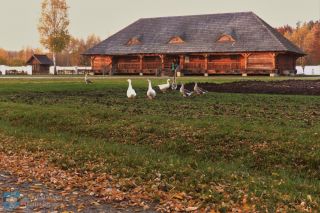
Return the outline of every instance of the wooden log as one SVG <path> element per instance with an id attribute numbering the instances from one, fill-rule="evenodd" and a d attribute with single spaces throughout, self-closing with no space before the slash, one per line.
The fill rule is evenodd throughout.
<path id="1" fill-rule="evenodd" d="M 165 68 L 165 64 L 164 59 L 165 61 L 165 56 L 163 55 L 159 55 L 159 56 L 161 60 L 161 66 L 162 72 Z"/>
<path id="2" fill-rule="evenodd" d="M 139 55 L 139 66 L 140 64 L 139 68 L 142 73 L 143 69 L 143 55 Z"/>
<path id="3" fill-rule="evenodd" d="M 247 65 L 246 69 L 257 70 L 274 70 L 274 57 L 269 53 L 253 53 L 247 56 Z"/>
<path id="4" fill-rule="evenodd" d="M 96 71 L 100 71 L 100 72 L 107 67 L 112 66 L 112 56 L 100 56 L 96 55 L 98 56 L 92 56 L 91 65 L 92 69 Z"/>
<path id="5" fill-rule="evenodd" d="M 273 69 L 276 69 L 276 60 L 277 54 L 275 53 L 270 53 L 270 54 L 272 58 L 272 63 Z"/>
<path id="6" fill-rule="evenodd" d="M 243 56 L 244 60 L 244 69 L 246 70 L 248 66 L 248 60 L 249 54 L 247 53 L 243 53 L 245 54 L 240 54 Z"/>
<path id="7" fill-rule="evenodd" d="M 184 67 L 184 55 L 180 55 L 180 59 L 179 57 L 180 61 L 179 59 L 179 65 L 181 71 Z"/>
<path id="8" fill-rule="evenodd" d="M 206 74 L 208 70 L 208 54 L 205 54 L 204 56 L 205 60 L 204 64 L 205 62 L 205 65 L 204 67 Z"/>

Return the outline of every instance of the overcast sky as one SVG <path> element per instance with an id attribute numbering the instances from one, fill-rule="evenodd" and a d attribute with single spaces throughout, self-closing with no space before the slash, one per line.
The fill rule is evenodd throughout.
<path id="1" fill-rule="evenodd" d="M 70 28 L 70 32 L 74 37 L 84 38 L 93 33 L 104 39 L 126 26 L 140 18 L 149 17 L 171 16 L 182 15 L 209 14 L 215 13 L 252 11 L 271 25 L 275 27 L 281 26 L 287 24 L 294 26 L 299 21 L 320 20 L 320 0 L 111 0 L 67 0 L 70 7 L 69 14 L 71 22 Z M 17 50 L 29 46 L 35 48 L 40 47 L 37 26 L 40 15 L 41 0 L 0 0 L 0 47 L 10 50 Z"/>

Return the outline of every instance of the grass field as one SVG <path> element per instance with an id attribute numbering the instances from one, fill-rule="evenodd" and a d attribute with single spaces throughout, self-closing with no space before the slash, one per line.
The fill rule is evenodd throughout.
<path id="1" fill-rule="evenodd" d="M 268 210 L 273 213 L 277 208 L 287 211 L 307 209 L 319 210 L 320 201 L 320 97 L 311 96 L 212 93 L 187 99 L 182 98 L 178 92 L 172 92 L 165 94 L 158 94 L 156 100 L 147 100 L 145 95 L 147 83 L 145 78 L 133 78 L 133 85 L 138 95 L 137 99 L 129 101 L 126 97 L 127 83 L 124 78 L 95 79 L 93 85 L 84 85 L 82 79 L 71 78 L 69 79 L 0 79 L 0 133 L 16 137 L 17 142 L 13 144 L 3 144 L 0 148 L 5 151 L 15 151 L 26 149 L 31 152 L 41 150 L 51 154 L 50 162 L 64 169 L 76 168 L 110 173 L 116 176 L 134 178 L 137 184 L 143 184 L 157 178 L 161 174 L 162 190 L 184 191 L 205 205 L 213 205 L 221 211 L 229 211 L 233 205 L 241 203 L 246 195 L 249 205 L 255 205 L 256 210 Z M 218 77 L 216 78 L 182 78 L 185 82 L 195 81 L 230 82 L 244 78 Z M 152 84 L 165 83 L 165 79 L 154 79 Z M 266 77 L 259 80 L 281 80 L 286 78 L 272 78 Z M 94 162 L 95 167 L 88 167 L 88 162 Z M 159 202 L 158 197 L 153 197 L 154 201 Z"/>

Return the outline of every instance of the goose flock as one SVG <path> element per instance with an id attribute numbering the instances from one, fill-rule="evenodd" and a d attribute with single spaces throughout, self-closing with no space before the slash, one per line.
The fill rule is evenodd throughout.
<path id="1" fill-rule="evenodd" d="M 195 83 L 194 90 L 195 91 L 190 91 L 184 88 L 184 84 L 182 83 L 181 82 L 180 92 L 183 97 L 189 97 L 193 95 L 193 94 L 202 95 L 209 92 L 199 87 L 197 83 Z M 127 91 L 127 97 L 130 99 L 134 98 L 138 95 L 137 94 L 133 88 L 131 79 L 127 79 L 128 83 L 129 83 Z M 151 80 L 147 79 L 148 84 L 147 97 L 152 100 L 153 99 L 156 97 L 156 91 L 152 88 L 152 84 Z M 165 93 L 166 92 L 171 88 L 170 79 L 167 79 L 167 83 L 158 85 L 157 86 L 161 92 Z"/>
<path id="2" fill-rule="evenodd" d="M 193 95 L 194 94 L 198 95 L 202 95 L 209 92 L 199 87 L 197 83 L 195 83 L 193 90 L 193 91 L 186 90 L 183 83 L 182 82 L 179 90 L 182 96 L 185 97 L 189 97 Z M 137 94 L 133 88 L 131 79 L 126 80 L 128 81 L 127 97 L 130 99 L 136 98 Z M 147 79 L 148 84 L 147 97 L 151 100 L 155 98 L 157 94 L 155 90 L 152 88 L 152 84 L 151 80 Z M 166 93 L 167 91 L 171 89 L 174 90 L 171 83 L 169 82 L 172 80 L 168 79 L 167 78 L 167 82 L 164 84 L 157 85 L 157 86 L 162 93 Z M 88 78 L 88 74 L 86 72 L 85 77 L 85 84 L 92 84 L 93 82 Z"/>

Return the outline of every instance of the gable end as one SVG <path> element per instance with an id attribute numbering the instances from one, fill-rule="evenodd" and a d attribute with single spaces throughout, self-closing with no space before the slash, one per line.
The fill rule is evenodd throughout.
<path id="1" fill-rule="evenodd" d="M 134 37 L 130 39 L 127 43 L 128 46 L 137 45 L 141 44 L 141 41 L 138 39 L 140 38 Z"/>
<path id="2" fill-rule="evenodd" d="M 171 44 L 179 44 L 184 43 L 184 40 L 179 36 L 175 36 L 171 38 L 168 43 Z"/>
<path id="3" fill-rule="evenodd" d="M 222 37 L 221 35 L 217 41 L 218 42 L 235 42 L 236 40 L 230 35 L 222 35 Z"/>

